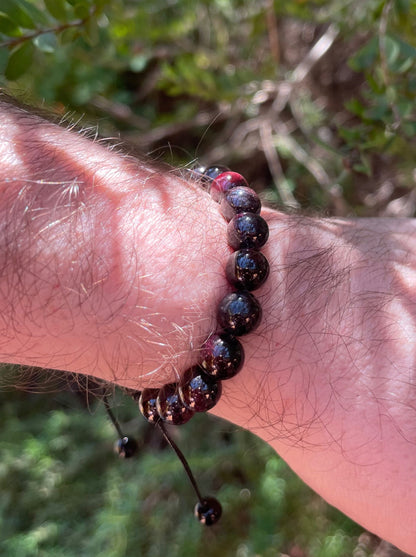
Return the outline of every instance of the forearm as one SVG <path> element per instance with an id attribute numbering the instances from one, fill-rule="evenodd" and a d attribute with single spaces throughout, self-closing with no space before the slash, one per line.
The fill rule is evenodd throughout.
<path id="1" fill-rule="evenodd" d="M 168 378 L 172 379 L 195 354 L 190 354 L 190 346 L 207 335 L 214 322 L 216 291 L 225 285 L 222 271 L 228 248 L 218 246 L 217 238 L 223 236 L 225 225 L 209 197 L 171 173 L 147 166 L 142 162 L 120 155 L 73 132 L 68 131 L 6 105 L 0 109 L 0 155 L 2 162 L 0 169 L 2 244 L 1 312 L 3 323 L 1 350 L 3 360 L 91 374 L 135 388 L 144 385 L 140 378 L 147 375 L 159 384 Z"/>
<path id="2" fill-rule="evenodd" d="M 190 181 L 113 152 L 90 140 L 4 105 L 0 107 L 0 221 L 1 273 L 0 286 L 0 358 L 4 361 L 48 367 L 89 374 L 136 389 L 178 378 L 186 367 L 198 359 L 198 348 L 215 326 L 216 305 L 228 288 L 223 272 L 227 258 L 226 225 L 211 197 Z M 247 362 L 240 374 L 223 384 L 223 396 L 213 412 L 254 432 L 269 442 L 313 488 L 365 526 L 406 549 L 416 553 L 415 500 L 415 395 L 414 360 L 416 343 L 414 296 L 416 257 L 413 221 L 343 221 L 299 218 L 265 210 L 271 237 L 264 250 L 271 264 L 271 276 L 257 294 L 265 313 L 260 328 L 243 339 Z"/>

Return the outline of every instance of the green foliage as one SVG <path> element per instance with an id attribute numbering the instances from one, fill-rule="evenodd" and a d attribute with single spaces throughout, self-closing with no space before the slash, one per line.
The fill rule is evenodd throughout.
<path id="1" fill-rule="evenodd" d="M 22 91 L 57 107 L 74 108 L 93 121 L 100 115 L 103 102 L 110 112 L 102 126 L 102 133 L 114 134 L 121 128 L 136 135 L 168 124 L 169 130 L 193 128 L 181 147 L 182 153 L 173 153 L 172 163 L 179 164 L 203 153 L 204 145 L 196 154 L 192 149 L 204 131 L 197 122 L 202 110 L 212 115 L 212 123 L 218 118 L 239 123 L 252 120 L 259 135 L 269 102 L 278 91 L 268 84 L 292 82 L 290 56 L 298 63 L 302 61 L 285 43 L 285 18 L 297 20 L 300 32 L 304 21 L 310 31 L 328 23 L 338 27 L 339 41 L 348 44 L 350 68 L 362 77 L 360 84 L 344 104 L 353 117 L 349 119 L 344 107 L 336 107 L 336 135 L 329 142 L 319 137 L 323 130 L 333 127 L 331 108 L 319 106 L 306 87 L 295 87 L 282 114 L 275 114 L 276 119 L 291 119 L 285 134 L 301 148 L 280 153 L 279 146 L 288 142 L 279 133 L 273 134 L 272 141 L 283 166 L 281 176 L 274 175 L 276 199 L 287 203 L 281 193 L 286 190 L 293 201 L 296 195 L 305 204 L 331 205 L 330 183 L 341 183 L 346 204 L 357 203 L 349 188 L 356 175 L 374 175 L 374 158 L 382 156 L 391 164 L 399 153 L 407 152 L 397 178 L 405 182 L 411 176 L 410 147 L 416 127 L 416 118 L 413 100 L 416 86 L 415 0 L 376 0 L 362 1 L 322 0 L 314 2 L 280 0 L 266 8 L 263 4 L 238 0 L 194 1 L 182 0 L 171 4 L 161 0 L 144 0 L 140 2 L 115 0 L 0 0 L 0 83 L 17 92 Z M 235 142 L 232 151 L 226 139 L 221 149 L 229 159 L 238 159 L 245 146 Z M 208 150 L 218 126 L 213 125 L 204 138 Z M 322 157 L 327 175 L 322 184 L 321 172 L 314 170 Z M 305 151 L 313 157 L 307 162 L 300 152 Z M 142 142 L 149 149 L 159 146 L 146 144 L 146 133 Z M 161 139 L 171 143 L 171 138 L 161 133 Z M 301 34 L 288 38 L 301 42 Z M 270 16 L 270 8 L 275 19 L 275 29 Z M 256 98 L 264 90 L 264 101 Z M 263 187 L 271 181 L 265 175 Z M 266 197 L 274 198 L 272 189 Z"/>
<path id="2" fill-rule="evenodd" d="M 335 512 L 298 480 L 279 457 L 263 443 L 249 434 L 205 416 L 198 416 L 176 434 L 204 491 L 216 493 L 223 504 L 224 514 L 218 526 L 207 530 L 196 522 L 192 512 L 195 498 L 177 458 L 161 441 L 159 433 L 137 416 L 137 407 L 128 400 L 116 398 L 116 413 L 141 443 L 138 458 L 122 461 L 111 451 L 115 434 L 101 404 L 92 404 L 89 411 L 74 397 L 64 393 L 55 396 L 15 393 L 1 394 L 0 415 L 3 426 L 0 450 L 0 554 L 16 557 L 72 557 L 98 555 L 105 557 L 121 557 L 137 555 L 141 557 L 181 557 L 185 555 L 212 557 L 220 555 L 277 556 L 296 545 L 312 556 L 326 557 L 351 555 L 360 529 L 342 515 Z"/>
<path id="3" fill-rule="evenodd" d="M 176 165 L 189 164 L 196 156 L 208 162 L 224 163 L 242 172 L 269 202 L 293 206 L 313 207 L 338 216 L 391 214 L 397 198 L 404 199 L 405 216 L 415 216 L 415 203 L 413 199 L 416 119 L 414 98 L 416 91 L 416 0 L 275 0 L 271 2 L 223 0 L 0 0 L 0 86 L 30 102 L 48 105 L 63 117 L 69 110 L 86 124 L 93 123 L 103 135 L 121 136 L 137 146 Z M 0 553 L 17 557 L 131 556 L 228 555 L 273 557 L 294 550 L 315 557 L 351 555 L 359 529 L 312 494 L 264 444 L 245 433 L 200 417 L 178 433 L 201 482 L 219 495 L 225 506 L 224 521 L 209 533 L 199 528 L 191 515 L 194 495 L 184 487 L 184 476 L 178 462 L 140 425 L 138 437 L 149 439 L 142 446 L 138 461 L 121 463 L 110 454 L 112 433 L 101 408 L 90 415 L 65 394 L 58 399 L 7 393 L 1 396 L 0 521 Z M 130 420 L 137 409 L 120 406 L 119 412 Z"/>

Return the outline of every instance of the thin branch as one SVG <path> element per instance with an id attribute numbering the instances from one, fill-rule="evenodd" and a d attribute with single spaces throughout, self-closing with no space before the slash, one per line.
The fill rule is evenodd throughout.
<path id="1" fill-rule="evenodd" d="M 272 130 L 270 124 L 267 122 L 263 122 L 259 129 L 260 136 L 263 149 L 268 165 L 274 181 L 275 186 L 284 205 L 294 208 L 298 208 L 299 204 L 288 187 L 287 182 L 284 178 L 283 172 L 277 151 L 273 143 Z"/>
<path id="2" fill-rule="evenodd" d="M 12 48 L 27 41 L 32 40 L 42 35 L 50 33 L 58 34 L 70 28 L 83 26 L 89 18 L 93 15 L 94 11 L 90 11 L 92 12 L 85 18 L 76 20 L 54 27 L 43 29 L 38 29 L 30 33 L 4 41 L 0 43 L 0 47 Z"/>
<path id="3" fill-rule="evenodd" d="M 268 0 L 267 4 L 266 13 L 266 20 L 267 24 L 268 34 L 270 49 L 271 54 L 277 64 L 279 65 L 281 56 L 280 53 L 279 40 L 279 36 L 273 0 Z"/>
<path id="4" fill-rule="evenodd" d="M 386 90 L 390 85 L 390 72 L 388 66 L 386 50 L 386 37 L 388 24 L 389 14 L 392 8 L 392 0 L 389 0 L 384 6 L 381 14 L 379 28 L 379 45 L 382 77 Z M 393 130 L 397 130 L 400 126 L 401 122 L 400 114 L 396 105 L 392 100 L 389 104 L 393 114 L 394 118 Z"/>
<path id="5" fill-rule="evenodd" d="M 333 45 L 339 33 L 338 27 L 334 25 L 330 25 L 321 37 L 309 51 L 300 63 L 296 67 L 291 74 L 290 79 L 282 83 L 277 96 L 272 106 L 272 111 L 279 113 L 284 109 L 293 91 L 308 75 L 316 64 Z"/>

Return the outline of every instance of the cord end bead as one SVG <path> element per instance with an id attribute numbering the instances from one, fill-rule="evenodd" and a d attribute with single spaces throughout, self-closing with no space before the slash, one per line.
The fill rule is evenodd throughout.
<path id="1" fill-rule="evenodd" d="M 214 525 L 220 518 L 222 514 L 222 509 L 221 505 L 218 500 L 212 497 L 208 497 L 197 503 L 194 510 L 194 514 L 201 523 L 208 526 Z"/>
<path id="2" fill-rule="evenodd" d="M 115 452 L 122 458 L 131 458 L 136 454 L 138 447 L 137 441 L 133 438 L 126 436 L 118 439 L 115 444 Z"/>

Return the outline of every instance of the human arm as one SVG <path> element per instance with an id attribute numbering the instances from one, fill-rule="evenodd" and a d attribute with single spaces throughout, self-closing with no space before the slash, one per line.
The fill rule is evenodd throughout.
<path id="1" fill-rule="evenodd" d="M 217 303 L 228 289 L 223 270 L 229 253 L 225 235 L 226 225 L 211 197 L 186 177 L 122 155 L 72 131 L 64 130 L 4 101 L 0 106 L 0 223 L 1 303 L 0 360 L 88 374 L 134 389 L 161 384 L 180 376 L 184 369 L 198 359 L 198 348 L 214 327 Z M 249 429 L 270 443 L 303 479 L 329 501 L 369 529 L 409 552 L 416 553 L 415 499 L 415 392 L 414 361 L 416 346 L 414 292 L 416 264 L 415 223 L 409 220 L 338 220 L 297 217 L 264 210 L 272 234 L 264 250 L 271 264 L 271 276 L 257 294 L 263 308 L 263 321 L 258 330 L 243 339 L 247 362 L 239 375 L 223 384 L 223 396 L 212 412 Z"/>

